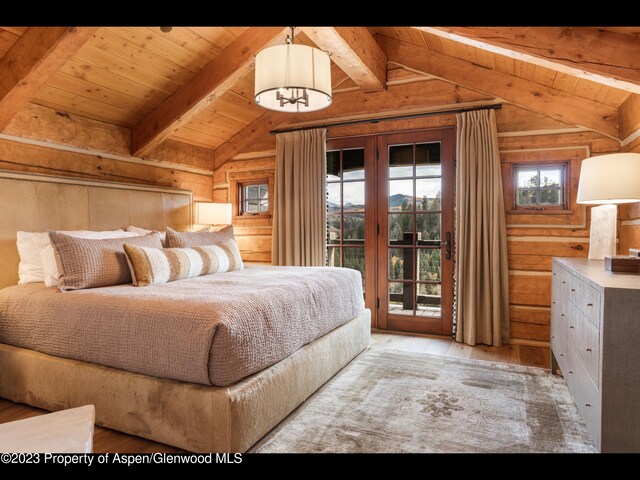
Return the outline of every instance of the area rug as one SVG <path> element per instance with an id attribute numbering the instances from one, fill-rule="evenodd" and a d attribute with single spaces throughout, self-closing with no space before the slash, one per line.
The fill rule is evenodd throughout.
<path id="1" fill-rule="evenodd" d="M 411 452 L 594 452 L 595 448 L 567 388 L 562 378 L 553 376 L 545 369 L 425 354 L 370 348 L 345 368 L 254 447 L 253 451 L 264 453 L 297 452 L 351 452 L 356 453 Z"/>

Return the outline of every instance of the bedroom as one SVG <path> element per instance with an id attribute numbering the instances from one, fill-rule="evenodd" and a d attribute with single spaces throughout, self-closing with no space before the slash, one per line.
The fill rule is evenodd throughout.
<path id="1" fill-rule="evenodd" d="M 149 452 L 601 452 L 640 451 L 640 410 L 633 401 L 640 390 L 635 316 L 640 306 L 640 104 L 639 27 L 6 27 L 0 34 L 0 451 Z"/>

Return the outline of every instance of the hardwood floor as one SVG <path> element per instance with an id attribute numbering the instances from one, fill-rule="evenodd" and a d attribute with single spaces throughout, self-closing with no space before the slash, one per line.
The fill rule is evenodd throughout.
<path id="1" fill-rule="evenodd" d="M 533 346 L 515 345 L 509 345 L 502 347 L 477 346 L 472 347 L 454 342 L 450 339 L 436 336 L 395 334 L 377 332 L 372 334 L 372 346 L 384 349 L 392 349 L 482 360 L 549 368 L 549 348 Z M 176 448 L 112 430 L 96 426 L 94 436 L 94 453 L 113 453 L 117 452 L 140 453 L 163 452 L 182 452 Z M 0 424 L 47 413 L 46 411 L 0 399 Z"/>
<path id="2" fill-rule="evenodd" d="M 548 368 L 550 360 L 548 347 L 531 346 L 510 344 L 502 347 L 493 347 L 481 345 L 473 347 L 453 341 L 449 338 L 439 336 L 398 334 L 376 332 L 372 334 L 372 340 L 371 344 L 377 348 L 384 348 L 465 358 Z"/>
<path id="3" fill-rule="evenodd" d="M 94 452 L 97 453 L 151 453 L 158 452 L 175 453 L 184 451 L 177 448 L 119 432 L 105 428 L 95 426 L 94 433 Z M 4 399 L 0 399 L 0 424 L 48 413 L 47 411 L 21 404 L 14 403 Z"/>

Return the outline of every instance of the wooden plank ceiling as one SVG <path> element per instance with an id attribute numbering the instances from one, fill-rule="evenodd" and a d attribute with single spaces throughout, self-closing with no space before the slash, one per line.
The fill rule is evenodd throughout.
<path id="1" fill-rule="evenodd" d="M 134 129 L 150 114 L 180 89 L 194 81 L 200 71 L 247 31 L 249 27 L 175 27 L 166 34 L 158 27 L 102 27 L 35 93 L 32 102 L 51 108 Z M 341 45 L 342 49 L 333 64 L 333 85 L 336 90 L 334 103 L 340 103 L 340 96 L 356 90 L 378 90 L 384 86 L 379 64 L 387 54 L 372 39 L 377 38 L 382 46 L 390 43 L 385 38 L 419 47 L 434 58 L 454 58 L 501 74 L 527 82 L 517 81 L 518 85 L 539 85 L 547 88 L 547 92 L 584 99 L 584 106 L 602 105 L 602 112 L 616 112 L 629 98 L 631 93 L 628 89 L 616 88 L 552 68 L 475 46 L 474 42 L 455 41 L 445 32 L 405 27 L 377 27 L 367 29 L 308 29 L 297 34 L 296 41 L 314 46 L 307 34 L 326 48 L 326 44 Z M 250 69 L 247 73 L 204 106 L 178 123 L 167 138 L 203 147 L 226 150 L 229 141 L 258 122 L 281 123 L 283 117 L 275 117 L 256 105 L 253 99 L 254 72 Z M 11 49 L 26 31 L 27 27 L 0 27 L 0 59 Z M 624 39 L 627 43 L 640 42 L 640 27 L 608 27 L 598 30 Z M 399 67 L 397 59 L 389 57 L 387 67 L 387 81 L 400 82 L 407 71 Z M 364 72 L 358 77 L 357 66 L 360 60 Z M 367 59 L 365 50 L 370 51 L 374 61 Z M 353 38 L 361 45 L 353 45 Z"/>
<path id="2" fill-rule="evenodd" d="M 630 96 L 629 92 L 565 74 L 555 70 L 505 56 L 442 37 L 413 28 L 405 28 L 382 27 L 373 29 L 377 33 L 454 57 L 465 60 L 472 63 L 560 90 L 567 93 L 618 108 Z"/>

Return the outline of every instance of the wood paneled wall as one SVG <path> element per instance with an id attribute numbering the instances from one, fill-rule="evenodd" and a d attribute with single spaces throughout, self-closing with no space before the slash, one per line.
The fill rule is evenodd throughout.
<path id="1" fill-rule="evenodd" d="M 629 248 L 635 248 L 640 249 L 640 201 L 639 203 L 619 205 L 618 216 L 618 226 L 619 238 L 618 253 L 622 255 L 628 254 Z M 640 153 L 640 138 L 623 147 L 623 151 Z"/>
<path id="2" fill-rule="evenodd" d="M 275 157 L 271 151 L 266 154 L 255 154 L 243 159 L 229 161 L 214 173 L 213 180 L 213 202 L 231 202 L 234 215 L 233 221 L 236 239 L 244 261 L 271 263 L 272 239 L 272 219 L 270 215 L 250 216 L 234 216 L 238 211 L 238 196 L 233 194 L 236 190 L 232 187 L 234 182 L 254 181 L 264 179 L 272 185 L 275 174 Z M 273 199 L 273 191 L 268 192 Z"/>
<path id="3" fill-rule="evenodd" d="M 630 248 L 640 249 L 640 202 L 637 203 L 624 205 L 619 206 L 619 239 L 618 252 L 620 255 L 624 255 L 628 254 Z"/>
<path id="4" fill-rule="evenodd" d="M 589 208 L 575 204 L 581 160 L 593 154 L 601 154 L 619 151 L 619 143 L 596 133 L 579 129 L 559 121 L 507 104 L 497 114 L 500 150 L 504 177 L 505 193 L 508 193 L 511 164 L 521 162 L 532 164 L 553 161 L 569 161 L 571 178 L 569 183 L 570 211 L 559 214 L 507 214 L 511 304 L 510 311 L 512 338 L 522 343 L 549 342 L 551 282 L 551 257 L 556 256 L 587 257 L 589 245 Z M 265 136 L 253 146 L 214 174 L 214 200 L 228 201 L 228 182 L 235 172 L 263 169 L 273 172 L 275 136 Z M 329 128 L 328 136 L 332 138 L 455 125 L 455 116 L 450 115 L 399 121 Z M 252 224 L 250 219 L 238 224 L 239 236 L 246 258 L 270 261 L 270 227 Z M 630 214 L 640 216 L 640 208 L 636 208 Z"/>
<path id="5" fill-rule="evenodd" d="M 237 198 L 230 192 L 233 182 L 260 179 L 273 180 L 275 163 L 275 136 L 267 135 L 213 173 L 213 150 L 168 140 L 143 159 L 130 157 L 131 133 L 128 128 L 96 121 L 30 103 L 1 133 L 0 138 L 0 169 L 191 189 L 196 200 L 231 202 L 237 212 Z M 570 211 L 560 214 L 507 214 L 510 279 L 512 338 L 528 341 L 549 342 L 550 278 L 552 256 L 588 256 L 589 209 L 575 204 L 580 161 L 590 155 L 620 151 L 619 143 L 594 132 L 581 130 L 557 120 L 506 104 L 497 114 L 501 158 L 506 190 L 511 165 L 518 162 L 535 163 L 550 161 L 569 161 L 571 168 L 570 194 L 571 200 Z M 234 217 L 238 242 L 245 261 L 271 263 L 272 222 L 270 217 Z M 330 138 L 439 127 L 455 125 L 455 115 L 331 128 L 327 133 Z M 640 247 L 640 203 L 621 206 L 619 210 L 619 253 L 626 253 L 630 247 Z M 622 149 L 640 153 L 640 139 L 635 139 Z"/>
<path id="6" fill-rule="evenodd" d="M 211 200 L 213 157 L 213 150 L 173 141 L 165 142 L 142 160 L 130 156 L 130 129 L 85 118 L 32 104 L 23 109 L 1 133 L 0 138 L 0 169 L 112 181 L 189 189 L 193 191 L 195 200 Z"/>
<path id="7" fill-rule="evenodd" d="M 620 147 L 617 142 L 592 132 L 566 132 L 537 135 L 500 136 L 500 147 L 505 193 L 510 279 L 510 311 L 512 339 L 549 342 L 551 287 L 551 260 L 553 256 L 574 257 L 587 257 L 589 247 L 589 208 L 576 204 L 576 199 L 581 161 L 591 155 L 615 152 Z M 536 164 L 545 162 L 568 162 L 569 173 L 568 192 L 568 211 L 554 214 L 533 212 L 525 214 L 516 213 L 508 202 L 512 183 L 512 163 Z"/>

